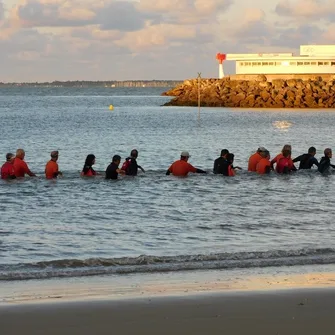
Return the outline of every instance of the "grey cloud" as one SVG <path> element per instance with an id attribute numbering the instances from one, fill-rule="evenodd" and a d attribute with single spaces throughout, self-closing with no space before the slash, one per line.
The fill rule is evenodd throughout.
<path id="1" fill-rule="evenodd" d="M 295 2 L 286 0 L 286 1 L 281 0 L 275 7 L 275 12 L 280 16 L 293 17 L 291 18 L 310 19 L 314 18 L 317 19 L 322 19 L 331 22 L 333 22 L 335 18 L 335 8 L 331 0 L 315 0 Z"/>
<path id="2" fill-rule="evenodd" d="M 296 28 L 292 28 L 282 29 L 278 32 L 278 36 L 271 41 L 272 45 L 278 46 L 298 49 L 300 45 L 307 44 L 317 43 L 320 41 L 320 37 L 324 31 L 317 26 L 312 24 L 302 24 Z"/>
<path id="3" fill-rule="evenodd" d="M 36 31 L 32 30 L 19 30 L 9 39 L 7 39 L 0 41 L 0 49 L 6 51 L 2 52 L 10 56 L 18 52 L 22 51 L 26 51 L 43 52 L 45 46 L 50 40 L 49 36 L 44 34 L 40 34 Z"/>
<path id="4" fill-rule="evenodd" d="M 21 20 L 25 21 L 28 26 L 39 27 L 63 27 L 82 26 L 94 23 L 93 20 L 82 19 L 70 20 L 60 18 L 58 10 L 59 8 L 57 4 L 44 4 L 37 2 L 30 2 L 23 5 L 18 6 L 18 15 Z"/>
<path id="5" fill-rule="evenodd" d="M 265 21 L 252 21 L 254 22 L 249 22 L 237 30 L 233 36 L 233 38 L 238 39 L 239 43 L 265 45 L 267 40 L 272 37 L 272 33 L 267 24 Z"/>
<path id="6" fill-rule="evenodd" d="M 117 30 L 127 32 L 141 30 L 149 19 L 152 25 L 162 22 L 160 14 L 140 12 L 136 7 L 134 2 L 126 1 L 114 1 L 105 7 L 100 9 L 97 9 L 94 17 L 90 19 L 66 19 L 59 17 L 59 4 L 43 4 L 35 1 L 27 3 L 18 7 L 18 14 L 20 19 L 29 27 L 77 27 L 98 24 L 102 30 Z"/>
<path id="7" fill-rule="evenodd" d="M 161 16 L 157 14 L 152 14 L 143 12 L 139 12 L 136 8 L 133 2 L 125 1 L 115 1 L 105 8 L 100 11 L 97 16 L 97 21 L 101 26 L 101 30 L 116 30 L 128 32 L 136 31 L 144 28 L 146 20 L 151 20 L 151 24 L 157 24 L 161 22 Z"/>
<path id="8" fill-rule="evenodd" d="M 276 5 L 275 10 L 275 11 L 278 15 L 285 16 L 291 16 L 292 14 L 292 9 L 289 3 L 287 1 L 285 2 L 280 2 Z"/>
<path id="9" fill-rule="evenodd" d="M 4 15 L 5 9 L 2 1 L 0 1 L 0 22 L 4 17 Z"/>

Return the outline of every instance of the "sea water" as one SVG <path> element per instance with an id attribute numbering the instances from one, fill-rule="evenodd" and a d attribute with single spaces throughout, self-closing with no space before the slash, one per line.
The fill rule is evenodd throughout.
<path id="1" fill-rule="evenodd" d="M 6 153 L 22 147 L 26 152 L 26 160 L 29 166 L 39 177 L 10 181 L 0 181 L 0 280 L 5 281 L 97 275 L 208 269 L 228 269 L 335 264 L 335 248 L 334 196 L 335 174 L 322 175 L 315 170 L 298 172 L 291 175 L 277 175 L 261 176 L 247 172 L 248 157 L 260 146 L 265 146 L 273 157 L 280 152 L 284 144 L 292 144 L 294 157 L 306 152 L 311 145 L 316 147 L 318 160 L 322 155 L 325 147 L 334 147 L 335 110 L 251 110 L 216 108 L 197 108 L 161 107 L 169 98 L 160 96 L 164 89 L 154 88 L 17 88 L 0 88 L 0 109 L 1 127 L 0 156 L 4 162 Z M 122 177 L 115 181 L 104 181 L 103 173 L 115 153 L 126 159 L 133 147 L 139 150 L 138 163 L 147 171 L 135 177 Z M 190 163 L 207 171 L 207 175 L 193 174 L 186 178 L 178 178 L 164 174 L 183 149 L 191 153 Z M 224 147 L 235 153 L 235 164 L 243 168 L 233 179 L 212 174 L 213 163 Z M 59 166 L 64 176 L 56 180 L 44 180 L 44 168 L 52 150 L 59 150 Z M 80 173 L 87 155 L 92 153 L 96 156 L 95 169 L 103 174 L 92 179 L 81 178 Z M 108 110 L 112 103 L 114 111 Z"/>

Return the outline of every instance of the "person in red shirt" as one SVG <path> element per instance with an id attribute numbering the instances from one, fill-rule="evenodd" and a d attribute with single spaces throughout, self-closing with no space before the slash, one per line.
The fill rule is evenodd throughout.
<path id="1" fill-rule="evenodd" d="M 59 170 L 58 164 L 57 161 L 59 156 L 59 152 L 57 151 L 52 151 L 51 154 L 51 160 L 46 164 L 45 171 L 46 179 L 52 179 L 56 178 L 60 175 L 62 175 L 62 174 Z"/>
<path id="2" fill-rule="evenodd" d="M 188 160 L 190 156 L 188 152 L 184 150 L 181 154 L 180 160 L 175 161 L 169 168 L 166 173 L 166 175 L 168 175 L 172 174 L 175 176 L 187 176 L 189 172 L 196 173 L 206 173 L 206 171 L 193 167 L 189 162 L 188 164 Z"/>
<path id="3" fill-rule="evenodd" d="M 262 158 L 259 162 L 256 167 L 256 172 L 259 174 L 269 174 L 271 170 L 270 154 L 269 151 L 265 151 L 261 153 Z"/>
<path id="4" fill-rule="evenodd" d="M 15 155 L 11 153 L 7 153 L 6 156 L 6 162 L 2 165 L 1 170 L 1 179 L 5 179 L 6 180 L 11 179 L 15 179 L 16 178 L 13 163 L 14 163 Z"/>
<path id="5" fill-rule="evenodd" d="M 271 168 L 274 168 L 274 164 L 277 164 L 280 159 L 284 157 L 283 154 L 284 150 L 288 150 L 290 152 L 288 157 L 286 157 L 288 160 L 288 166 L 290 171 L 296 171 L 296 168 L 291 157 L 292 148 L 291 145 L 287 144 L 285 144 L 281 152 L 275 158 L 271 160 Z"/>
<path id="6" fill-rule="evenodd" d="M 276 168 L 276 172 L 280 174 L 286 174 L 292 171 L 295 171 L 296 169 L 295 167 L 293 170 L 291 163 L 291 151 L 286 149 L 282 151 L 282 157 L 280 157 L 277 161 Z"/>
<path id="7" fill-rule="evenodd" d="M 25 177 L 26 173 L 27 174 L 32 177 L 36 177 L 36 174 L 32 173 L 28 166 L 24 160 L 25 155 L 25 151 L 22 149 L 17 149 L 16 154 L 13 165 L 14 165 L 14 170 L 16 178 L 17 177 Z"/>
<path id="8" fill-rule="evenodd" d="M 230 153 L 226 156 L 226 160 L 224 164 L 223 165 L 223 175 L 227 176 L 232 177 L 236 175 L 235 169 L 242 169 L 239 167 L 235 167 L 233 166 L 234 158 L 234 154 Z"/>
<path id="9" fill-rule="evenodd" d="M 267 149 L 263 147 L 259 147 L 257 151 L 252 155 L 250 157 L 248 163 L 248 171 L 255 172 L 256 172 L 256 169 L 257 165 L 263 157 L 262 158 L 262 153 L 267 151 Z"/>
<path id="10" fill-rule="evenodd" d="M 95 164 L 95 155 L 91 154 L 87 155 L 83 169 L 81 173 L 81 176 L 90 177 L 96 176 L 97 174 L 95 170 L 94 170 L 92 166 Z"/>

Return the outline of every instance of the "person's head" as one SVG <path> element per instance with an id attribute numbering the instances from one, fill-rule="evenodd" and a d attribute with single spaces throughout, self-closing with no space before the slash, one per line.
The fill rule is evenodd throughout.
<path id="1" fill-rule="evenodd" d="M 87 155 L 85 162 L 85 166 L 91 166 L 95 164 L 95 155 L 91 154 Z"/>
<path id="2" fill-rule="evenodd" d="M 133 149 L 130 154 L 131 157 L 136 159 L 138 156 L 138 150 L 137 149 Z"/>
<path id="3" fill-rule="evenodd" d="M 257 149 L 257 153 L 262 154 L 260 153 L 264 152 L 268 150 L 264 147 L 260 147 Z"/>
<path id="4" fill-rule="evenodd" d="M 324 155 L 327 157 L 331 158 L 332 156 L 332 149 L 330 148 L 326 148 L 324 151 Z"/>
<path id="5" fill-rule="evenodd" d="M 12 163 L 13 163 L 14 159 L 15 159 L 15 155 L 11 153 L 7 153 L 6 156 L 6 161 Z"/>
<path id="6" fill-rule="evenodd" d="M 180 160 L 181 158 L 181 160 L 188 161 L 188 160 L 190 156 L 188 151 L 182 151 L 181 154 Z"/>
<path id="7" fill-rule="evenodd" d="M 310 154 L 314 156 L 316 153 L 316 148 L 314 147 L 310 147 L 308 150 L 308 154 Z"/>
<path id="8" fill-rule="evenodd" d="M 266 151 L 261 151 L 260 154 L 262 158 L 265 158 L 270 159 L 270 154 L 268 150 L 264 150 Z"/>
<path id="9" fill-rule="evenodd" d="M 288 157 L 291 155 L 291 150 L 287 149 L 283 149 L 282 152 L 283 156 L 287 158 Z"/>
<path id="10" fill-rule="evenodd" d="M 52 151 L 51 154 L 51 160 L 56 161 L 57 161 L 59 156 L 59 152 L 57 151 Z"/>
<path id="11" fill-rule="evenodd" d="M 112 159 L 112 162 L 118 166 L 119 166 L 121 159 L 122 158 L 118 155 L 114 155 Z"/>
<path id="12" fill-rule="evenodd" d="M 282 154 L 284 150 L 287 150 L 292 151 L 292 146 L 288 144 L 285 144 L 282 149 Z"/>
<path id="13" fill-rule="evenodd" d="M 234 154 L 233 153 L 229 153 L 228 155 L 227 153 L 226 159 L 228 162 L 232 164 L 234 161 Z"/>
<path id="14" fill-rule="evenodd" d="M 229 151 L 226 149 L 222 149 L 221 152 L 221 157 L 225 158 L 227 155 L 228 153 L 229 155 Z"/>
<path id="15" fill-rule="evenodd" d="M 17 149 L 16 153 L 16 157 L 22 159 L 24 159 L 25 155 L 25 151 L 22 149 Z"/>

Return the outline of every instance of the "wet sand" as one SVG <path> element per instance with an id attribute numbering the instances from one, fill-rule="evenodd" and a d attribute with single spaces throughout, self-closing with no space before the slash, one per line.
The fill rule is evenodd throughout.
<path id="1" fill-rule="evenodd" d="M 0 307 L 0 315 L 1 335 L 18 335 L 22 334 L 31 335 L 63 335 L 122 334 L 220 334 L 291 335 L 333 334 L 335 324 L 335 289 L 309 289 L 299 290 L 288 290 L 248 292 L 232 292 L 183 296 L 144 298 L 133 299 L 43 303 L 4 305 Z"/>

